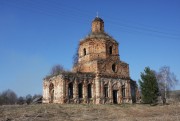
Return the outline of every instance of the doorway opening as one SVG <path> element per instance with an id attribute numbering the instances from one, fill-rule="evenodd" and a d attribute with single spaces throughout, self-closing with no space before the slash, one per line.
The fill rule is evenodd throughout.
<path id="1" fill-rule="evenodd" d="M 91 87 L 92 89 L 91 84 L 88 84 L 88 93 L 87 91 L 88 98 L 92 98 L 92 92 Z"/>
<path id="2" fill-rule="evenodd" d="M 81 83 L 79 84 L 78 85 L 78 92 L 79 98 L 82 98 L 83 97 L 83 93 L 81 92 L 83 92 L 82 87 L 82 83 Z"/>
<path id="3" fill-rule="evenodd" d="M 52 103 L 53 103 L 54 99 L 54 84 L 52 82 L 49 86 L 49 90 L 50 98 L 49 102 Z"/>
<path id="4" fill-rule="evenodd" d="M 117 93 L 118 91 L 117 90 L 113 90 L 113 103 L 116 104 L 118 103 L 118 99 L 116 98 L 118 98 Z"/>
<path id="5" fill-rule="evenodd" d="M 68 95 L 69 99 L 72 99 L 73 97 L 73 83 L 71 83 L 73 82 L 69 83 L 68 88 Z"/>

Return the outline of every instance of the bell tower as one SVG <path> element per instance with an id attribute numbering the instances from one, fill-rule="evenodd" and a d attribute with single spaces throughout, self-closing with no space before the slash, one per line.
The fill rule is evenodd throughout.
<path id="1" fill-rule="evenodd" d="M 90 33 L 85 38 L 80 41 L 78 51 L 78 61 L 76 67 L 75 65 L 73 70 L 76 72 L 83 72 L 100 73 L 105 75 L 118 76 L 129 77 L 129 73 L 128 64 L 125 63 L 121 61 L 120 60 L 118 49 L 118 42 L 105 32 L 104 27 L 104 21 L 98 16 L 94 18 L 92 22 L 92 29 Z"/>

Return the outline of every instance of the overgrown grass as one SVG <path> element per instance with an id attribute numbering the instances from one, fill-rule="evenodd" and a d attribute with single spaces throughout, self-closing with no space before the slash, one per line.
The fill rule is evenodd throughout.
<path id="1" fill-rule="evenodd" d="M 106 120 L 119 121 L 179 121 L 180 119 L 180 106 L 179 102 L 174 104 L 166 105 L 160 105 L 154 106 L 139 104 L 132 104 L 112 105 L 108 105 L 76 104 L 66 104 L 62 105 L 58 104 L 50 104 L 28 105 L 18 105 L 4 106 L 0 106 L 0 121 L 8 121 L 6 120 L 13 121 L 82 121 L 86 120 L 90 121 L 95 120 L 102 121 Z"/>

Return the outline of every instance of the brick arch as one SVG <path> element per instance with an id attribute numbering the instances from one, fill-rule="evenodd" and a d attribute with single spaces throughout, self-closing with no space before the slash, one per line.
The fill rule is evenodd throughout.
<path id="1" fill-rule="evenodd" d="M 49 95 L 50 99 L 49 102 L 52 103 L 54 102 L 54 84 L 51 82 L 49 85 Z"/>
<path id="2" fill-rule="evenodd" d="M 119 86 L 117 82 L 113 84 L 112 87 L 113 90 L 119 90 Z"/>

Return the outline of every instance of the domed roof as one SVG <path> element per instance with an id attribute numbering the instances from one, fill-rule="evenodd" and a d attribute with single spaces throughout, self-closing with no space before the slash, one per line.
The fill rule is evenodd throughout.
<path id="1" fill-rule="evenodd" d="M 96 18 L 92 21 L 99 21 L 104 23 L 103 19 L 102 19 L 99 17 L 94 17 Z"/>
<path id="2" fill-rule="evenodd" d="M 111 41 L 117 43 L 118 45 L 118 43 L 114 38 L 104 31 L 104 22 L 102 18 L 101 20 L 101 18 L 97 16 L 97 18 L 96 16 L 92 22 L 92 30 L 86 37 L 81 40 L 81 42 L 84 42 L 90 39 L 97 39 L 99 41 L 103 40 L 107 41 Z"/>
<path id="3" fill-rule="evenodd" d="M 81 40 L 81 41 L 85 41 L 91 39 L 98 39 L 100 42 L 101 39 L 105 40 L 109 40 L 113 42 L 118 43 L 113 37 L 108 34 L 104 32 L 96 33 L 90 32 L 86 37 Z"/>

